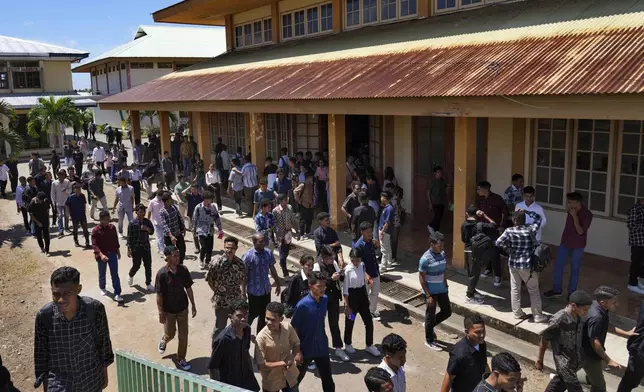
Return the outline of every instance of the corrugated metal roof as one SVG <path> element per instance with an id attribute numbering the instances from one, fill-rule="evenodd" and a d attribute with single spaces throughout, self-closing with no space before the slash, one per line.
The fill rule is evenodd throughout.
<path id="1" fill-rule="evenodd" d="M 15 110 L 25 109 L 29 109 L 37 105 L 38 105 L 38 98 L 46 98 L 53 96 L 59 99 L 67 97 L 71 99 L 77 107 L 96 107 L 96 101 L 92 98 L 98 98 L 98 97 L 85 94 L 50 94 L 44 93 L 42 94 L 0 94 L 0 101 L 4 101 L 11 105 Z"/>
<path id="2" fill-rule="evenodd" d="M 0 57 L 35 57 L 39 58 L 58 57 L 70 57 L 77 60 L 87 57 L 90 53 L 83 51 L 55 45 L 5 36 L 0 36 Z"/>
<path id="3" fill-rule="evenodd" d="M 218 101 L 385 98 L 459 96 L 536 95 L 633 93 L 644 93 L 644 11 L 626 14 L 468 34 L 447 36 L 293 57 L 239 64 L 208 67 L 209 63 L 218 63 L 217 59 L 182 72 L 174 73 L 108 98 L 101 102 L 112 103 L 194 101 Z"/>
<path id="4" fill-rule="evenodd" d="M 112 49 L 74 68 L 73 72 L 87 72 L 89 65 L 108 59 L 133 58 L 190 58 L 203 59 L 212 58 L 226 51 L 225 29 L 220 27 L 183 27 L 148 25 L 143 25 L 138 28 L 132 41 Z"/>

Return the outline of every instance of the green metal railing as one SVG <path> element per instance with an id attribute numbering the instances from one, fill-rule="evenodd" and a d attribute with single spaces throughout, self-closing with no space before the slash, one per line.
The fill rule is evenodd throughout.
<path id="1" fill-rule="evenodd" d="M 203 378 L 197 375 L 187 372 L 167 367 L 137 356 L 132 353 L 116 350 L 117 382 L 119 392 L 248 392 L 250 391 L 212 380 Z"/>

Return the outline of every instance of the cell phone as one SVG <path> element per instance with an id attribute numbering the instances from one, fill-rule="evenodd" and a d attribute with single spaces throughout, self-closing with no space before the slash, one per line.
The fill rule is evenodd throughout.
<path id="1" fill-rule="evenodd" d="M 355 321 L 355 317 L 356 317 L 355 313 L 352 312 L 349 316 L 349 318 L 351 321 Z"/>

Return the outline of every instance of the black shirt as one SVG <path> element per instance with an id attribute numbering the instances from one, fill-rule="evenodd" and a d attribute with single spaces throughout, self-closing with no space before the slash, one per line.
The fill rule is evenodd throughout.
<path id="1" fill-rule="evenodd" d="M 362 205 L 354 209 L 351 222 L 353 229 L 353 241 L 357 241 L 361 236 L 360 224 L 363 222 L 369 222 L 373 225 L 377 218 L 375 211 L 371 206 L 367 205 Z"/>
<path id="2" fill-rule="evenodd" d="M 188 298 L 185 290 L 191 287 L 193 283 L 190 273 L 186 267 L 178 264 L 176 273 L 172 273 L 166 266 L 162 267 L 158 272 L 156 277 L 155 288 L 157 293 L 162 295 L 164 312 L 172 314 L 176 314 L 185 311 L 188 307 Z"/>
<path id="3" fill-rule="evenodd" d="M 487 352 L 485 343 L 479 345 L 478 351 L 468 343 L 466 336 L 456 343 L 449 357 L 447 372 L 450 376 L 455 376 L 452 385 L 452 392 L 472 392 L 478 385 L 487 369 L 487 360 L 486 356 Z"/>
<path id="4" fill-rule="evenodd" d="M 627 348 L 630 355 L 644 357 L 644 301 L 642 301 L 639 312 L 637 324 L 635 330 L 636 335 L 629 338 L 627 342 Z"/>
<path id="5" fill-rule="evenodd" d="M 472 392 L 496 392 L 499 390 L 486 382 L 487 377 L 491 374 L 487 373 L 483 375 L 483 379 L 480 382 Z"/>
<path id="6" fill-rule="evenodd" d="M 342 206 L 349 214 L 353 215 L 354 212 L 356 208 L 360 206 L 360 201 L 359 203 L 358 196 L 354 194 L 356 193 L 351 193 L 344 201 Z"/>
<path id="7" fill-rule="evenodd" d="M 601 306 L 597 301 L 594 301 L 588 313 L 583 332 L 582 344 L 585 354 L 590 358 L 598 360 L 602 359 L 595 351 L 592 346 L 592 342 L 598 338 L 603 348 L 604 346 L 610 321 L 609 318 L 608 311 Z"/>
<path id="8" fill-rule="evenodd" d="M 324 228 L 320 226 L 314 231 L 313 235 L 316 248 L 317 256 L 319 256 L 323 245 L 329 245 L 339 241 L 339 238 L 336 231 L 330 227 Z M 334 247 L 334 249 L 337 253 L 341 253 L 341 247 Z"/>
<path id="9" fill-rule="evenodd" d="M 77 151 L 72 154 L 72 157 L 76 165 L 82 164 L 84 160 L 84 156 L 82 152 L 78 151 Z"/>
<path id="10" fill-rule="evenodd" d="M 220 334 L 215 337 L 212 343 L 212 352 L 209 365 L 209 369 L 218 369 L 220 377 L 218 381 L 242 388 L 253 391 L 259 391 L 260 388 L 254 374 L 251 356 L 249 352 L 251 339 L 250 327 L 246 327 L 241 338 L 237 337 L 231 323 Z"/>
<path id="11" fill-rule="evenodd" d="M 101 178 L 93 178 L 89 183 L 89 187 L 96 197 L 101 198 L 105 196 L 104 189 L 104 180 Z"/>
<path id="12" fill-rule="evenodd" d="M 48 221 L 50 204 L 48 200 L 45 200 L 38 202 L 37 199 L 33 199 L 30 203 L 28 207 L 28 212 L 32 214 L 41 224 L 46 225 L 48 224 Z"/>

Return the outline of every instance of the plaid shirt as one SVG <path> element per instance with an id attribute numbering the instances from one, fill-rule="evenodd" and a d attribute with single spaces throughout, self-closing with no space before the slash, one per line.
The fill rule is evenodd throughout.
<path id="1" fill-rule="evenodd" d="M 34 363 L 36 379 L 43 377 L 47 380 L 49 392 L 101 392 L 104 381 L 104 367 L 108 366 L 114 362 L 114 358 L 105 308 L 101 302 L 94 300 L 95 316 L 95 326 L 90 325 L 83 300 L 78 298 L 79 308 L 72 320 L 67 320 L 55 305 L 53 309 L 52 325 L 48 326 L 44 316 L 40 311 L 36 316 L 34 346 Z M 94 336 L 98 337 L 99 341 L 95 342 Z M 96 327 L 96 333 L 92 332 Z"/>
<path id="2" fill-rule="evenodd" d="M 530 262 L 533 251 L 536 245 L 531 237 L 536 234 L 541 224 L 542 219 L 540 215 L 531 211 L 525 211 L 525 214 L 533 219 L 533 223 L 529 225 L 516 226 L 506 229 L 500 237 L 496 241 L 496 246 L 503 248 L 509 248 L 509 267 L 519 269 L 530 269 L 531 265 Z"/>
<path id="3" fill-rule="evenodd" d="M 629 231 L 629 246 L 644 246 L 644 204 L 638 202 L 638 203 L 631 208 L 628 213 L 627 223 L 627 227 Z"/>
<path id="4" fill-rule="evenodd" d="M 513 185 L 511 185 L 505 190 L 504 195 L 504 200 L 506 204 L 514 206 L 519 203 L 523 201 L 523 190 L 517 188 Z"/>
<path id="5" fill-rule="evenodd" d="M 296 229 L 299 223 L 296 215 L 293 211 L 291 206 L 289 205 L 283 208 L 280 204 L 274 208 L 272 213 L 275 218 L 276 222 L 276 230 L 275 235 L 277 244 L 281 244 L 282 241 L 287 233 L 291 232 L 292 229 Z"/>
<path id="6" fill-rule="evenodd" d="M 174 205 L 170 205 L 172 206 L 162 208 L 160 214 L 162 222 L 163 228 L 163 232 L 165 237 L 169 237 L 171 233 L 175 237 L 183 235 L 185 228 L 185 223 L 179 212 L 177 207 Z"/>
<path id="7" fill-rule="evenodd" d="M 142 221 L 137 218 L 129 223 L 127 231 L 127 247 L 131 250 L 140 250 L 138 249 L 146 250 L 150 250 L 150 244 L 149 235 L 154 233 L 154 229 L 153 225 L 151 221 L 145 218 Z M 150 233 L 141 229 L 143 225 L 147 226 L 151 231 Z"/>

